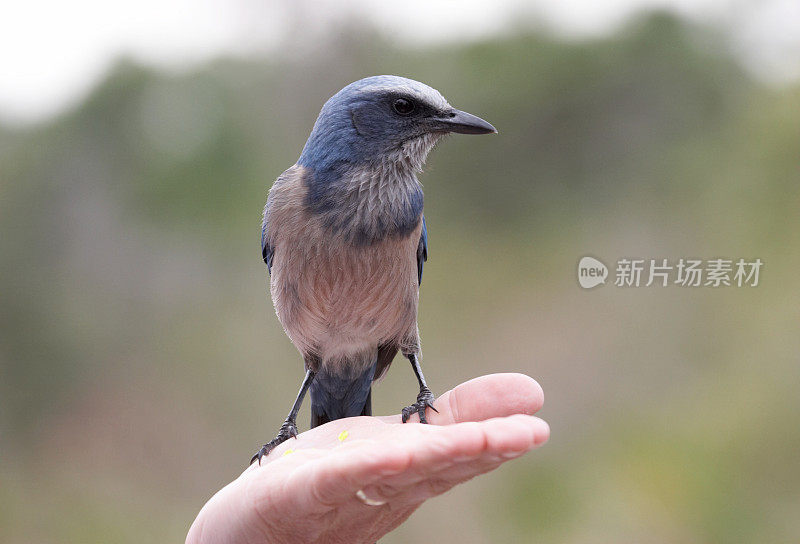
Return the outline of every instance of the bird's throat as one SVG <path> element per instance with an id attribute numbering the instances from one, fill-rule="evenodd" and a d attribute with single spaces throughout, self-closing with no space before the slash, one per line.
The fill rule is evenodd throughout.
<path id="1" fill-rule="evenodd" d="M 409 235 L 419 224 L 423 208 L 423 192 L 416 175 L 423 167 L 428 154 L 442 134 L 426 134 L 417 138 L 404 142 L 392 151 L 372 160 L 354 164 L 340 162 L 328 168 L 314 170 L 308 181 L 309 189 L 308 205 L 311 212 L 321 216 L 326 227 L 349 243 L 360 245 L 369 245 L 387 238 Z"/>
<path id="2" fill-rule="evenodd" d="M 369 245 L 387 238 L 409 235 L 418 225 L 423 207 L 423 196 L 422 189 L 413 170 L 393 163 L 381 163 L 377 165 L 370 164 L 351 168 L 342 178 L 334 189 L 329 200 L 333 205 L 329 210 L 323 212 L 325 224 L 348 242 L 358 245 Z"/>

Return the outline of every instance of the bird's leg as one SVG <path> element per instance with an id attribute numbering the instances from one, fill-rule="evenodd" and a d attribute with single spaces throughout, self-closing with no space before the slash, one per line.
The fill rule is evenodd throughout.
<path id="1" fill-rule="evenodd" d="M 427 423 L 425 414 L 427 407 L 438 413 L 438 411 L 433 405 L 435 397 L 427 386 L 426 382 L 419 363 L 418 355 L 414 353 L 406 354 L 411 364 L 420 386 L 420 391 L 417 397 L 417 402 L 402 409 L 402 420 L 405 424 L 413 413 L 418 413 L 421 423 Z"/>
<path id="2" fill-rule="evenodd" d="M 314 379 L 316 373 L 312 369 L 307 369 L 305 377 L 291 410 L 285 421 L 282 425 L 276 437 L 262 446 L 256 454 L 250 459 L 250 464 L 257 460 L 260 464 L 262 457 L 266 456 L 277 446 L 290 438 L 296 437 L 298 433 L 296 426 L 296 418 L 301 406 L 302 402 L 307 391 Z"/>

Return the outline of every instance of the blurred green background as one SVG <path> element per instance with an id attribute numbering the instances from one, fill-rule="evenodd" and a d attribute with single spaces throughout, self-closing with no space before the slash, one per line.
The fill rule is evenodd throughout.
<path id="1" fill-rule="evenodd" d="M 301 378 L 301 361 L 273 314 L 259 245 L 261 209 L 272 181 L 297 158 L 322 102 L 350 81 L 381 72 L 409 76 L 439 89 L 455 106 L 480 115 L 500 129 L 496 137 L 452 137 L 433 151 L 423 177 L 430 242 L 420 312 L 426 376 L 438 394 L 476 375 L 508 371 L 528 373 L 543 385 L 552 438 L 544 448 L 432 501 L 382 542 L 692 543 L 797 542 L 800 537 L 800 333 L 800 174 L 800 85 L 770 86 L 749 76 L 723 47 L 716 29 L 689 24 L 663 12 L 639 15 L 608 37 L 567 41 L 531 27 L 469 43 L 405 48 L 372 31 L 345 27 L 324 51 L 290 51 L 264 59 L 221 59 L 184 73 L 166 73 L 122 60 L 83 103 L 58 118 L 32 126 L 0 129 L 0 542 L 180 542 L 206 498 L 239 474 L 250 455 L 281 424 Z M 585 291 L 576 282 L 576 261 L 588 253 L 613 266 L 618 258 L 759 258 L 765 263 L 757 288 L 603 287 Z M 396 413 L 416 392 L 414 375 L 400 358 L 372 396 L 376 414 Z M 299 421 L 307 428 L 307 406 Z"/>

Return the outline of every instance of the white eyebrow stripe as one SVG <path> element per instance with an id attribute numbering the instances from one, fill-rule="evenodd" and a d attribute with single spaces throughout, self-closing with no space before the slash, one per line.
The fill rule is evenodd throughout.
<path id="1" fill-rule="evenodd" d="M 446 109 L 451 107 L 447 101 L 439 92 L 432 88 L 422 89 L 412 85 L 388 85 L 378 83 L 363 87 L 359 93 L 392 92 L 412 96 L 425 103 L 437 109 Z"/>

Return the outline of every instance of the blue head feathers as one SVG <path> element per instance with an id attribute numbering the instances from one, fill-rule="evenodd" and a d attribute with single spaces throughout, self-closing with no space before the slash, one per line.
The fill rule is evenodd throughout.
<path id="1" fill-rule="evenodd" d="M 304 166 L 324 170 L 338 162 L 354 164 L 381 160 L 399 147 L 403 142 L 424 135 L 424 128 L 420 122 L 421 116 L 451 109 L 447 102 L 438 91 L 419 82 L 396 76 L 371 76 L 350 84 L 338 92 L 325 103 L 317 119 L 312 132 L 304 148 L 298 163 Z M 407 103 L 416 110 L 407 112 L 402 108 Z M 396 101 L 401 108 L 397 112 Z"/>
<path id="2" fill-rule="evenodd" d="M 497 132 L 490 124 L 476 117 L 454 109 L 438 91 L 420 82 L 397 76 L 384 75 L 365 78 L 350 84 L 331 97 L 323 107 L 300 157 L 298 164 L 317 170 L 326 170 L 342 163 L 354 164 L 381 161 L 398 153 L 403 145 L 429 135 L 438 137 L 448 132 L 479 133 Z"/>
<path id="3" fill-rule="evenodd" d="M 298 161 L 299 165 L 305 168 L 305 181 L 308 187 L 307 203 L 313 211 L 324 216 L 325 224 L 333 230 L 347 232 L 350 240 L 368 243 L 388 235 L 410 233 L 419 223 L 423 203 L 422 190 L 413 173 L 422 168 L 428 153 L 441 136 L 450 132 L 481 134 L 497 132 L 490 124 L 473 115 L 454 109 L 438 91 L 420 82 L 396 76 L 384 75 L 370 77 L 351 83 L 328 100 L 323 107 Z M 372 188 L 367 194 L 361 192 L 367 183 Z"/>

